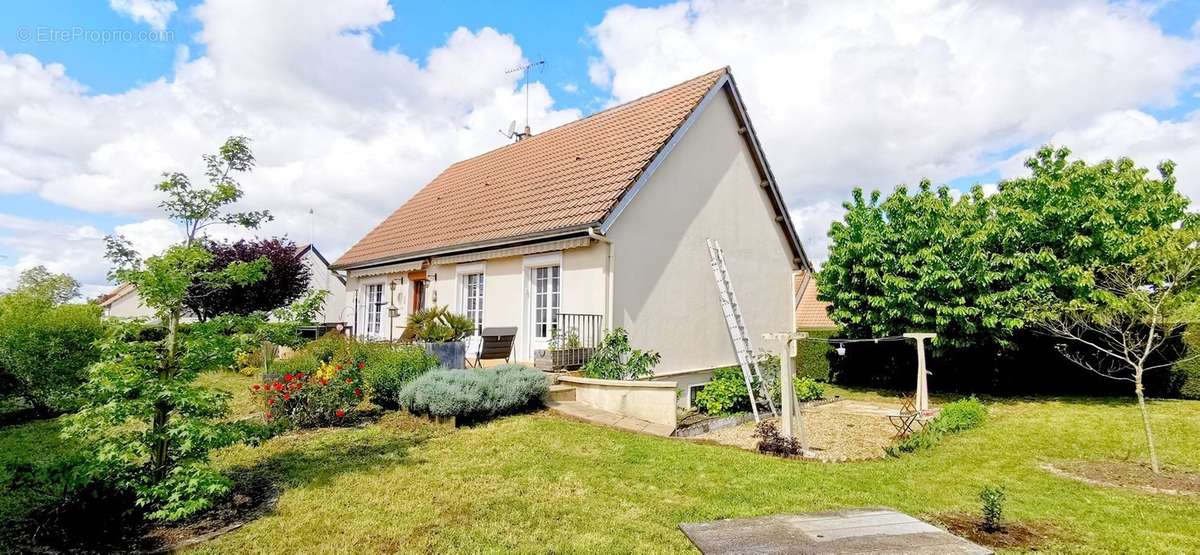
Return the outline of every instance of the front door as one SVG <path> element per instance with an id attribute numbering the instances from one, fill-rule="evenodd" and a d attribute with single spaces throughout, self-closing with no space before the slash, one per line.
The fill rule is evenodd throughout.
<path id="1" fill-rule="evenodd" d="M 423 310 L 425 307 L 425 295 L 427 282 L 424 280 L 413 280 L 412 282 L 413 290 L 411 312 L 415 312 Z"/>
<path id="2" fill-rule="evenodd" d="M 547 348 L 557 322 L 560 305 L 560 266 L 554 265 L 528 268 L 527 313 L 529 317 L 529 354 L 531 358 L 536 350 Z"/>

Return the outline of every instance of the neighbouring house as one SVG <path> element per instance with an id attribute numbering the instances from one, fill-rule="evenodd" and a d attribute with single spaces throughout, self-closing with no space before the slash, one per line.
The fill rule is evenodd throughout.
<path id="1" fill-rule="evenodd" d="M 757 346 L 763 333 L 794 329 L 794 274 L 812 271 L 729 69 L 725 68 L 451 165 L 348 250 L 332 267 L 347 272 L 347 307 L 353 310 L 353 330 L 358 337 L 381 340 L 400 339 L 411 311 L 443 304 L 475 321 L 478 327 L 516 327 L 515 360 L 529 363 L 538 351 L 547 349 L 556 330 L 565 335 L 576 333 L 589 342 L 594 330 L 625 327 L 635 347 L 662 353 L 654 378 L 678 383 L 680 404 L 689 405 L 694 388 L 709 381 L 712 368 L 736 364 L 705 242 L 708 237 L 720 241 L 751 339 Z"/>
<path id="2" fill-rule="evenodd" d="M 345 277 L 330 269 L 330 265 L 316 247 L 310 244 L 296 246 L 296 257 L 302 257 L 310 272 L 309 290 L 324 290 L 328 292 L 323 312 L 318 318 L 322 327 L 333 327 L 345 321 L 343 315 L 345 305 L 346 285 Z M 143 304 L 135 287 L 128 284 L 122 284 L 98 298 L 97 302 L 102 308 L 104 317 L 123 319 L 144 318 L 154 318 L 153 312 Z M 194 317 L 185 314 L 183 321 L 195 321 Z"/>
<path id="3" fill-rule="evenodd" d="M 795 328 L 799 331 L 812 331 L 825 332 L 838 330 L 838 325 L 827 316 L 830 303 L 818 300 L 818 288 L 815 274 L 805 271 L 797 273 L 794 278 L 795 292 Z"/>

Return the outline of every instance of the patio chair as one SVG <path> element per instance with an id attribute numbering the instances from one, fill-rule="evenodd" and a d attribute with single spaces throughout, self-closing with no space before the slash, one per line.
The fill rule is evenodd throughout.
<path id="1" fill-rule="evenodd" d="M 495 360 L 502 359 L 507 363 L 510 359 L 514 341 L 517 331 L 517 327 L 492 327 L 481 330 L 479 346 L 474 353 L 475 357 L 473 361 L 468 359 L 466 365 L 477 368 L 482 367 L 482 360 Z"/>

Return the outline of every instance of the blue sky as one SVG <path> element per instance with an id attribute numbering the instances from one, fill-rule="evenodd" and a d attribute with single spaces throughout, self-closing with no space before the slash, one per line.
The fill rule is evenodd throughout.
<path id="1" fill-rule="evenodd" d="M 823 258 L 824 233 L 852 186 L 886 189 L 926 177 L 962 190 L 1021 173 L 1021 157 L 1045 142 L 1066 143 L 1087 159 L 1128 154 L 1147 167 L 1168 156 L 1180 164 L 1181 188 L 1193 196 L 1200 194 L 1200 45 L 1196 32 L 1200 0 L 1105 4 L 1099 0 L 1034 3 L 948 2 L 941 4 L 742 3 L 570 2 L 315 2 L 280 10 L 277 4 L 206 0 L 139 0 L 92 1 L 43 0 L 7 3 L 0 15 L 0 75 L 12 75 L 8 95 L 0 91 L 0 289 L 32 263 L 78 274 L 94 291 L 104 287 L 103 264 L 94 251 L 98 236 L 115 230 L 140 237 L 151 250 L 170 237 L 170 228 L 157 218 L 148 186 L 162 170 L 193 170 L 200 156 L 230 133 L 253 133 L 261 165 L 246 182 L 250 207 L 270 207 L 280 218 L 265 234 L 306 235 L 308 209 L 324 210 L 320 240 L 327 255 L 334 257 L 447 164 L 501 144 L 495 130 L 523 116 L 521 84 L 503 71 L 524 61 L 547 60 L 544 69 L 531 73 L 534 129 L 556 125 L 720 66 L 731 64 L 808 250 Z M 35 39 L 49 32 L 70 33 L 76 29 L 140 34 L 141 40 Z M 164 8 L 165 38 L 145 39 L 155 20 L 132 15 L 137 9 Z M 28 230 L 38 226 L 53 230 L 52 237 L 30 238 Z M 435 49 L 447 55 L 442 66 L 429 61 Z M 370 44 L 340 39 L 368 33 Z"/>

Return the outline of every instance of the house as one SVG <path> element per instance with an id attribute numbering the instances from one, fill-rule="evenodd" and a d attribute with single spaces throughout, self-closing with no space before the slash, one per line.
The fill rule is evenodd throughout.
<path id="1" fill-rule="evenodd" d="M 828 314 L 829 303 L 818 300 L 818 285 L 814 274 L 809 272 L 798 272 L 794 277 L 796 307 L 795 312 L 795 329 L 802 331 L 828 332 L 838 330 L 837 324 L 831 320 Z"/>
<path id="2" fill-rule="evenodd" d="M 345 278 L 331 269 L 329 263 L 313 244 L 297 245 L 296 256 L 301 257 L 310 271 L 309 290 L 324 290 L 328 292 L 322 315 L 318 315 L 319 323 L 331 326 L 341 323 L 345 304 L 346 284 Z M 126 319 L 155 317 L 153 312 L 143 304 L 135 287 L 129 284 L 122 284 L 98 298 L 97 303 L 103 308 L 103 316 L 110 318 Z M 195 321 L 194 317 L 185 315 L 183 321 Z"/>
<path id="3" fill-rule="evenodd" d="M 556 330 L 589 334 L 592 327 L 625 327 L 635 347 L 661 352 L 654 379 L 675 381 L 681 389 L 680 404 L 689 404 L 694 387 L 710 380 L 711 369 L 736 363 L 704 239 L 720 241 L 751 339 L 757 344 L 762 333 L 794 329 L 794 273 L 811 269 L 728 67 L 649 95 L 451 165 L 349 249 L 332 267 L 347 272 L 347 306 L 354 312 L 352 327 L 358 337 L 383 340 L 400 339 L 410 312 L 441 304 L 473 319 L 478 327 L 516 326 L 515 360 L 529 362 L 538 350 L 546 349 Z"/>

